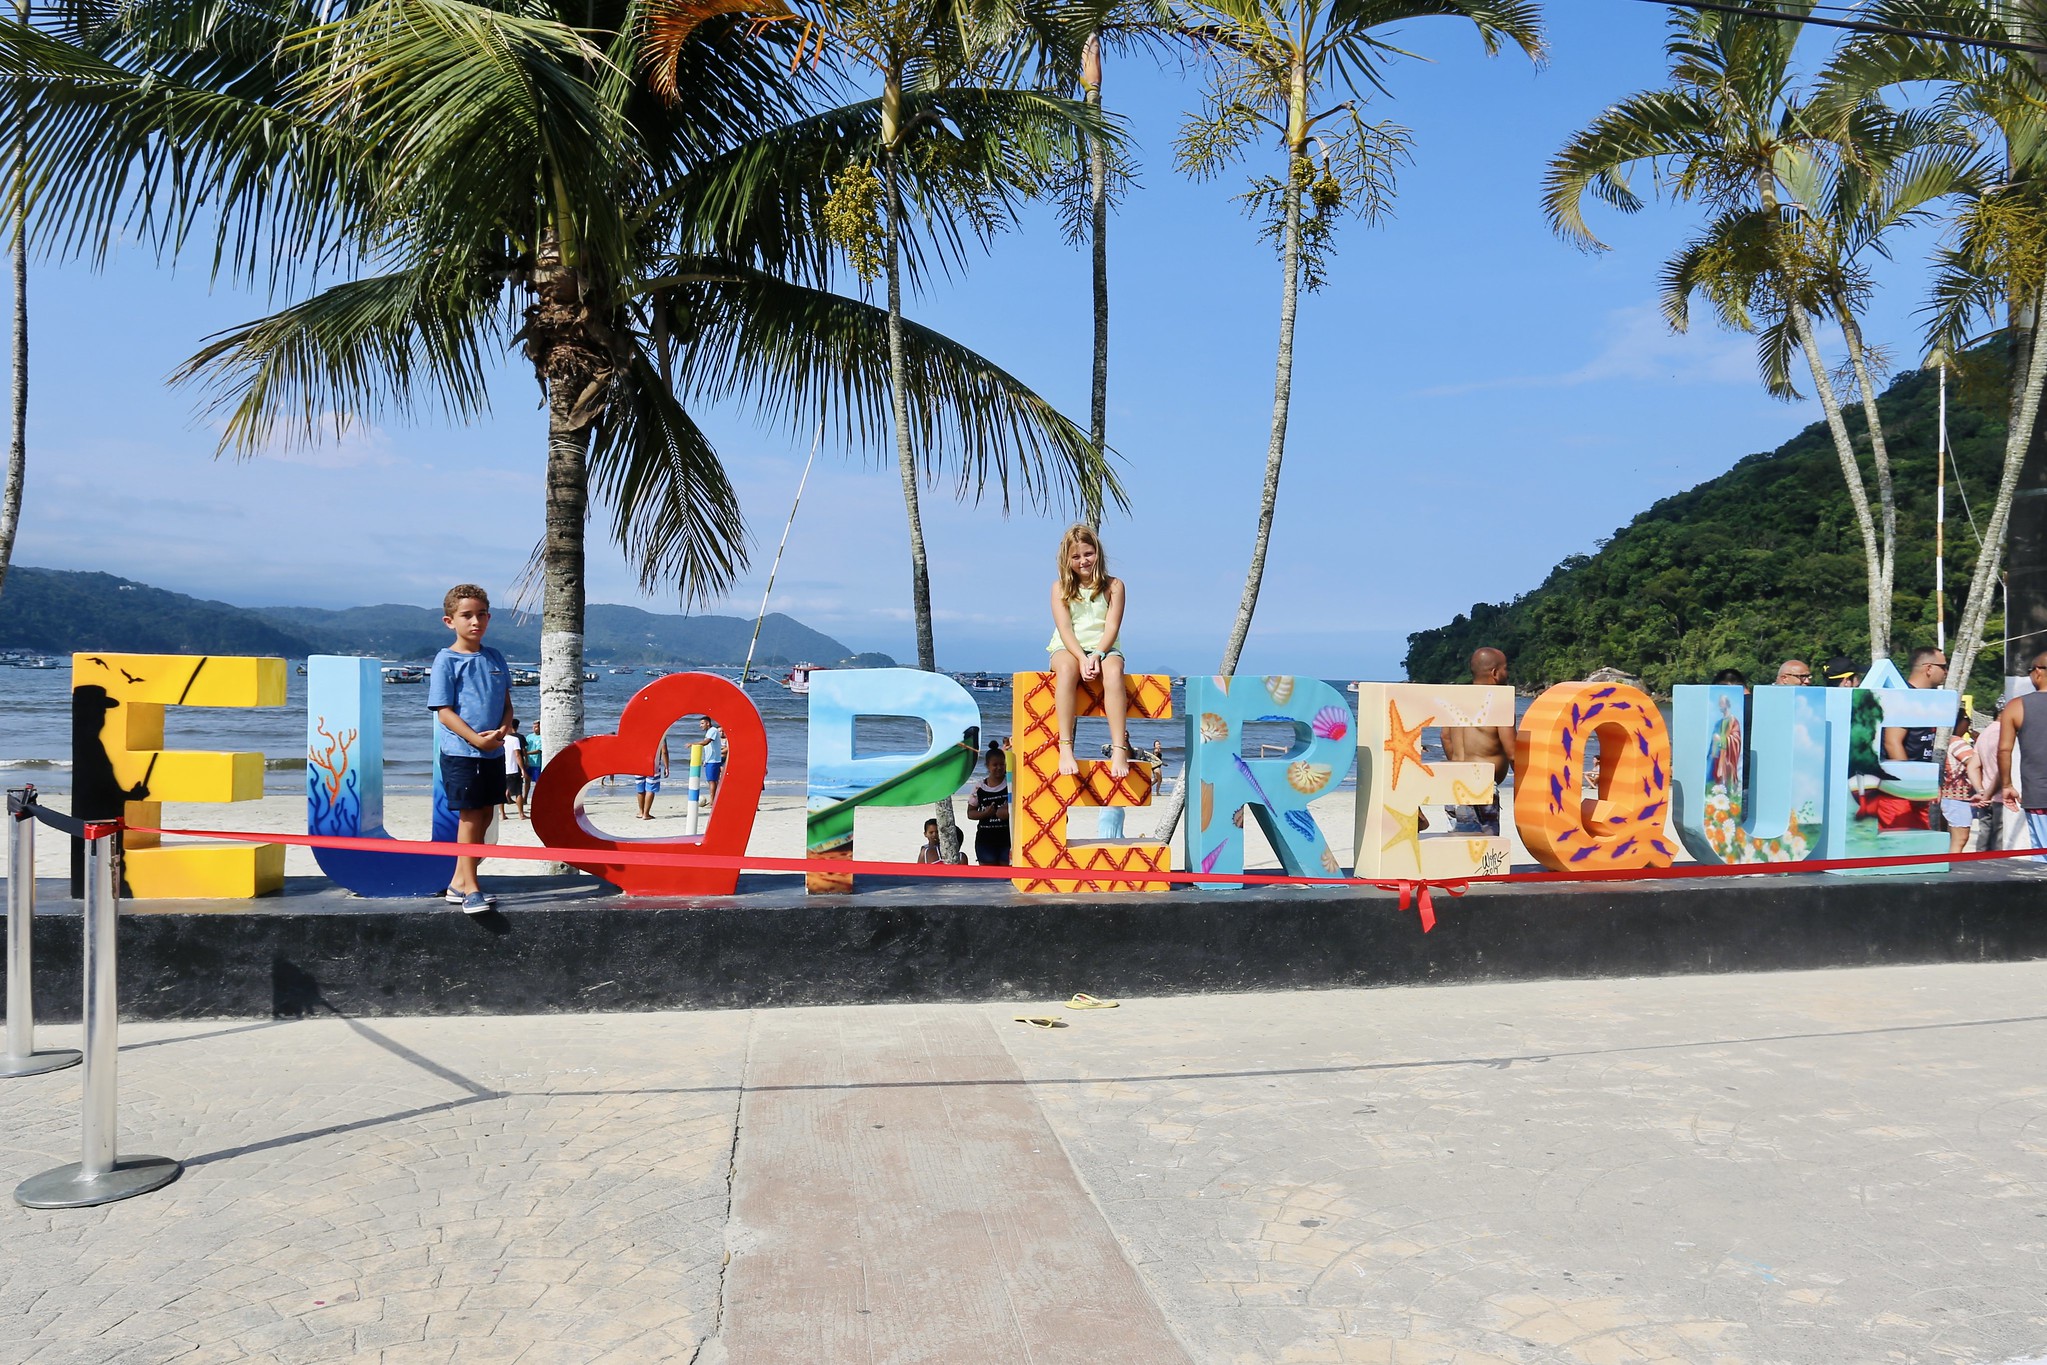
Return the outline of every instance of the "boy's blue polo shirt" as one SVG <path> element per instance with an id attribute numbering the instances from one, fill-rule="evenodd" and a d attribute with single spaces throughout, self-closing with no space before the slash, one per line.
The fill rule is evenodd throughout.
<path id="1" fill-rule="evenodd" d="M 486 645 L 474 654 L 443 648 L 436 657 L 430 675 L 426 705 L 431 711 L 450 706 L 476 733 L 496 728 L 502 723 L 511 681 L 509 668 L 502 654 Z M 439 752 L 447 755 L 481 758 L 502 755 L 502 747 L 485 753 L 444 726 L 437 726 Z"/>

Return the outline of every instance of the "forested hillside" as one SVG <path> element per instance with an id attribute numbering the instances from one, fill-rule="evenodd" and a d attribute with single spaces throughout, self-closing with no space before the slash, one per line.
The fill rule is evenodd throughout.
<path id="1" fill-rule="evenodd" d="M 1470 652 L 1484 644 L 1507 650 L 1515 683 L 1524 688 L 1577 678 L 1604 666 L 1641 676 L 1658 692 L 1732 666 L 1764 682 L 1787 655 L 1818 663 L 1831 655 L 1868 656 L 1866 582 L 1859 534 L 1836 456 L 1824 425 L 1816 423 L 1773 452 L 1751 455 L 1714 480 L 1657 503 L 1589 553 L 1564 559 L 1539 587 L 1507 603 L 1479 604 L 1442 627 L 1410 635 L 1406 666 L 1410 680 L 1433 682 L 1466 681 Z M 1879 399 L 1897 484 L 1899 538 L 1893 642 L 1896 654 L 1933 640 L 1935 461 L 1938 383 L 1935 373 L 1914 370 L 1895 381 Z M 1994 494 L 2004 437 L 2002 358 L 1980 352 L 1966 378 L 1949 377 L 1948 436 L 1980 524 Z M 1947 531 L 1948 615 L 1952 632 L 1976 558 L 1969 522 L 1950 470 Z M 1865 425 L 1853 410 L 1848 419 L 1868 466 Z M 1987 639 L 2001 638 L 2002 613 L 1994 614 Z"/>

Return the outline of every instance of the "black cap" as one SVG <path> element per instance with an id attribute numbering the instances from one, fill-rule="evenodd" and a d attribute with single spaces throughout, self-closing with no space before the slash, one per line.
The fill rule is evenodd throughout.
<path id="1" fill-rule="evenodd" d="M 1859 675 L 1860 670 L 1855 661 L 1845 656 L 1836 656 L 1827 661 L 1823 669 L 1823 676 L 1830 682 L 1846 677 Z"/>

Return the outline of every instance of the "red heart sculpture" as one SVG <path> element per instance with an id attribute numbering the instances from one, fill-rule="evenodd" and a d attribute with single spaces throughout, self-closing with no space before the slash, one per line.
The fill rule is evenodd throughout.
<path id="1" fill-rule="evenodd" d="M 667 845 L 732 856 L 744 855 L 763 789 L 767 757 L 765 729 L 757 708 L 740 688 L 722 677 L 699 673 L 668 674 L 643 688 L 627 702 L 615 734 L 592 736 L 565 746 L 550 758 L 532 796 L 530 823 L 546 846 L 565 849 L 620 850 Z M 684 839 L 615 839 L 590 825 L 581 800 L 585 787 L 604 776 L 632 776 L 658 772 L 661 739 L 676 721 L 690 714 L 708 714 L 726 733 L 726 760 L 714 808 L 703 835 Z M 631 866 L 582 861 L 582 865 L 629 895 L 730 895 L 737 889 L 737 869 Z"/>

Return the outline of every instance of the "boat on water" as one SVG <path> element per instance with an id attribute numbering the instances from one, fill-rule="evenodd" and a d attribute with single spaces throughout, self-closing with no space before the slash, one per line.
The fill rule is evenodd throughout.
<path id="1" fill-rule="evenodd" d="M 1008 678 L 983 672 L 955 673 L 953 677 L 971 692 L 997 692 L 1008 690 L 1011 682 Z"/>
<path id="2" fill-rule="evenodd" d="M 518 668 L 512 669 L 511 686 L 516 687 L 538 686 L 540 682 L 540 675 L 537 670 Z"/>
<path id="3" fill-rule="evenodd" d="M 808 662 L 795 664 L 780 681 L 781 685 L 794 694 L 807 696 L 812 675 L 817 672 L 826 671 L 824 667 Z"/>
<path id="4" fill-rule="evenodd" d="M 585 671 L 582 678 L 587 682 L 593 682 L 599 680 L 599 674 L 594 671 Z"/>
<path id="5" fill-rule="evenodd" d="M 669 670 L 658 668 L 649 668 L 644 670 L 645 675 L 652 677 L 659 677 L 666 676 Z"/>
<path id="6" fill-rule="evenodd" d="M 630 675 L 637 671 L 629 667 L 612 667 L 607 671 L 612 675 Z"/>
<path id="7" fill-rule="evenodd" d="M 21 652 L 10 652 L 0 655 L 0 666 L 37 670 L 50 670 L 58 667 L 57 661 L 47 657 Z"/>
<path id="8" fill-rule="evenodd" d="M 428 681 L 429 671 L 426 667 L 417 665 L 385 666 L 381 671 L 384 683 L 390 685 L 423 684 Z"/>

